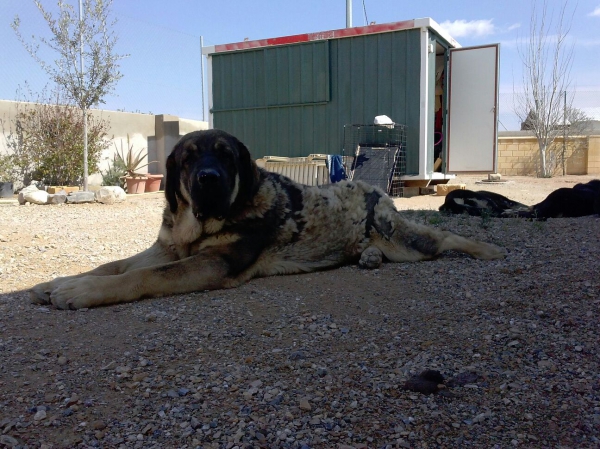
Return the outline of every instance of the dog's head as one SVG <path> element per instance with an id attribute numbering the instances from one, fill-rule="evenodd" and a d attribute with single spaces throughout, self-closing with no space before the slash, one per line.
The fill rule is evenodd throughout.
<path id="1" fill-rule="evenodd" d="M 258 184 L 259 172 L 245 145 L 232 135 L 220 130 L 194 131 L 184 136 L 176 145 L 167 159 L 166 167 L 167 171 L 165 193 L 171 212 L 176 213 L 180 202 L 191 207 L 194 214 L 198 219 L 214 218 L 221 219 L 240 209 L 255 194 Z"/>

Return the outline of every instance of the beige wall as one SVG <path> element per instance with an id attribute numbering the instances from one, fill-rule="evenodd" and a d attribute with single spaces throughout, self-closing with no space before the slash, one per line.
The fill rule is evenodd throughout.
<path id="1" fill-rule="evenodd" d="M 498 140 L 498 172 L 506 176 L 529 175 L 537 175 L 540 164 L 539 148 L 535 137 L 529 136 L 500 136 Z M 568 139 L 565 156 L 567 174 L 577 175 L 588 174 L 600 174 L 600 136 L 591 136 L 589 137 L 576 137 Z M 558 138 L 550 149 L 547 156 L 553 163 L 554 168 L 551 174 L 556 175 L 562 174 L 562 158 L 563 138 Z"/>
<path id="2" fill-rule="evenodd" d="M 130 143 L 135 151 L 146 149 L 150 160 L 158 160 L 159 164 L 152 164 L 147 167 L 148 172 L 164 174 L 164 162 L 172 147 L 181 135 L 191 131 L 208 128 L 207 122 L 179 118 L 174 116 L 145 114 L 100 110 L 91 110 L 90 113 L 96 117 L 107 120 L 110 125 L 108 135 L 113 144 L 103 152 L 100 167 L 104 171 L 108 166 L 117 148 L 126 147 L 128 135 Z M 17 102 L 4 100 L 0 100 L 0 120 L 2 125 L 0 129 L 0 152 L 7 152 L 5 134 L 9 133 L 17 111 Z"/>

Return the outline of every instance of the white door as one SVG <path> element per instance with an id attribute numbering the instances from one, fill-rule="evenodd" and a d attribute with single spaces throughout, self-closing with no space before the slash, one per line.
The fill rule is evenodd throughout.
<path id="1" fill-rule="evenodd" d="M 499 43 L 485 46 L 450 49 L 449 75 L 447 171 L 449 173 L 464 173 L 468 172 L 493 173 L 497 168 L 498 77 L 499 67 Z"/>

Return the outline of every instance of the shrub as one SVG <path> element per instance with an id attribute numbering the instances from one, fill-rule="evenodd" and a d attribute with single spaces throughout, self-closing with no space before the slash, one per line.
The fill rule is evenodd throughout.
<path id="1" fill-rule="evenodd" d="M 13 159 L 14 159 L 13 155 L 7 154 L 0 154 L 0 182 L 15 182 L 15 174 L 16 168 Z"/>
<path id="2" fill-rule="evenodd" d="M 19 103 L 16 116 L 6 139 L 9 150 L 14 156 L 18 171 L 26 185 L 33 177 L 47 185 L 81 185 L 83 178 L 83 117 L 79 108 L 63 103 L 58 93 L 53 103 Z M 97 171 L 103 149 L 107 149 L 110 143 L 106 138 L 109 125 L 108 121 L 88 114 L 88 163 L 90 172 Z"/>

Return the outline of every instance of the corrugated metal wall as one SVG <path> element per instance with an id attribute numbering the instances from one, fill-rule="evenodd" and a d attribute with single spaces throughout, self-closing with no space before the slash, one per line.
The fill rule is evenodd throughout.
<path id="1" fill-rule="evenodd" d="M 233 133 L 248 146 L 255 158 L 270 155 L 298 157 L 312 153 L 341 154 L 343 145 L 343 128 L 345 124 L 372 124 L 375 116 L 385 114 L 396 122 L 407 125 L 407 173 L 418 173 L 418 140 L 420 97 L 420 30 L 416 29 L 315 42 L 212 55 L 213 79 L 213 101 L 214 127 Z"/>

